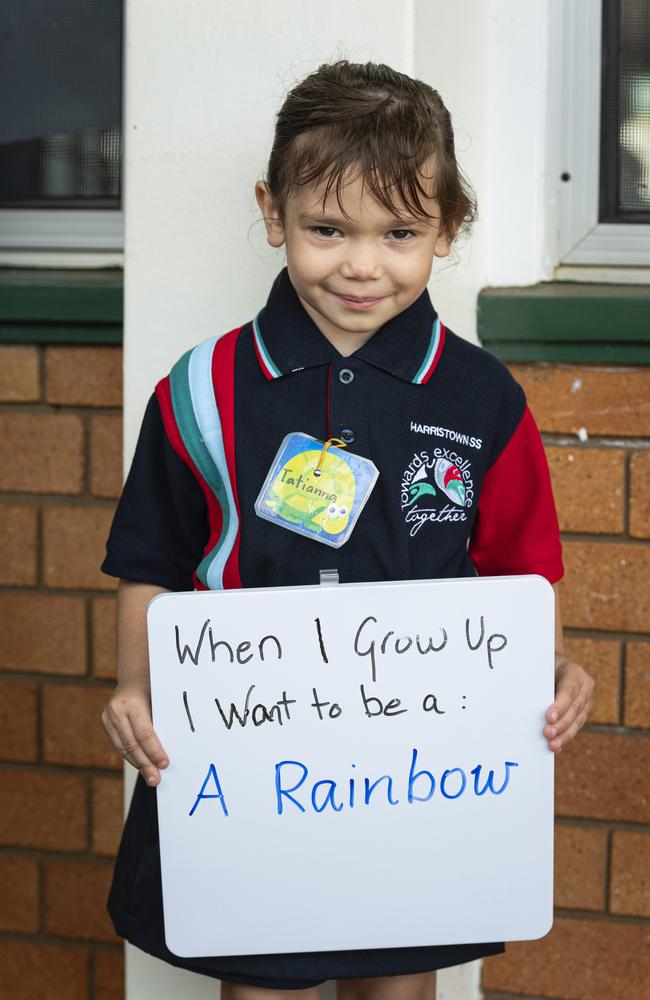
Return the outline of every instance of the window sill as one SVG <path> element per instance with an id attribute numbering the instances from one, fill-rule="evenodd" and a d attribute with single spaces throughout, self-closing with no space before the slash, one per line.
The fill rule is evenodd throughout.
<path id="1" fill-rule="evenodd" d="M 122 343 L 123 287 L 123 271 L 118 269 L 86 270 L 28 269 L 1 268 L 0 273 L 0 342 L 112 344 Z"/>
<path id="2" fill-rule="evenodd" d="M 528 287 L 504 287 L 483 289 L 478 295 L 478 337 L 485 348 L 505 361 L 530 361 L 596 363 L 639 365 L 650 364 L 650 287 L 637 285 L 591 284 L 560 282 L 548 282 Z"/>

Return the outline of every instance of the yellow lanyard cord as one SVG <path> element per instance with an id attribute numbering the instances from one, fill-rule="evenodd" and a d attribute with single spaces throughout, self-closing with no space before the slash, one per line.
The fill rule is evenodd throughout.
<path id="1" fill-rule="evenodd" d="M 330 438 L 325 442 L 317 465 L 313 473 L 314 477 L 318 478 L 321 474 L 322 467 L 328 450 L 331 445 L 335 445 L 342 448 L 346 448 L 346 443 L 337 438 Z"/>

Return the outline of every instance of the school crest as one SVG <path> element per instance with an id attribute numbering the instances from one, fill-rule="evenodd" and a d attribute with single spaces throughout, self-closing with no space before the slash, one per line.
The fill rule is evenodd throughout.
<path id="1" fill-rule="evenodd" d="M 450 523 L 468 520 L 468 510 L 474 503 L 474 485 L 470 460 L 462 456 L 454 449 L 441 447 L 415 452 L 403 472 L 400 489 L 400 504 L 411 537 L 415 537 L 427 523 Z"/>

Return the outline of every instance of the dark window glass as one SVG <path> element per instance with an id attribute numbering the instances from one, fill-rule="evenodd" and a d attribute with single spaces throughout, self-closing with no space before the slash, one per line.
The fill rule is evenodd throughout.
<path id="1" fill-rule="evenodd" d="M 0 10 L 0 208 L 119 208 L 121 189 L 122 0 L 3 0 Z"/>
<path id="2" fill-rule="evenodd" d="M 647 0 L 603 0 L 603 75 L 602 98 L 600 219 L 606 222 L 650 222 L 650 5 Z"/>

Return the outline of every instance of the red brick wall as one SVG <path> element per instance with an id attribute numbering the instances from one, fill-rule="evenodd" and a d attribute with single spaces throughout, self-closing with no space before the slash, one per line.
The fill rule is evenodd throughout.
<path id="1" fill-rule="evenodd" d="M 122 805 L 121 763 L 103 733 L 99 714 L 114 680 L 114 584 L 98 570 L 121 478 L 121 352 L 119 348 L 0 346 L 0 855 L 0 1000 L 122 1000 L 122 947 L 104 909 L 112 863 L 121 827 Z"/>
<path id="2" fill-rule="evenodd" d="M 569 652 L 595 676 L 597 688 L 591 719 L 575 743 L 558 756 L 556 776 L 556 920 L 552 931 L 543 940 L 509 945 L 506 955 L 485 961 L 483 979 L 486 1000 L 504 1000 L 511 997 L 547 997 L 559 1000 L 641 1000 L 650 994 L 650 692 L 650 369 L 610 369 L 582 366 L 512 365 L 513 372 L 526 390 L 531 408 L 545 436 L 562 530 L 566 572 L 562 597 Z M 576 434 L 583 427 L 589 438 L 582 444 Z"/>
<path id="3" fill-rule="evenodd" d="M 121 1000 L 121 949 L 105 912 L 105 898 L 121 824 L 121 765 L 103 733 L 98 714 L 114 678 L 114 587 L 97 571 L 121 479 L 120 404 L 121 353 L 117 348 L 0 347 L 0 602 L 2 622 L 0 696 L 0 1000 Z M 562 595 L 570 652 L 596 675 L 597 693 L 589 726 L 557 762 L 556 925 L 543 941 L 510 945 L 506 955 L 485 962 L 483 980 L 488 1000 L 519 996 L 565 1000 L 643 1000 L 650 980 L 650 739 L 650 370 L 531 365 L 514 367 L 545 435 L 563 531 L 567 573 Z M 584 426 L 590 438 L 581 444 L 575 433 Z"/>

